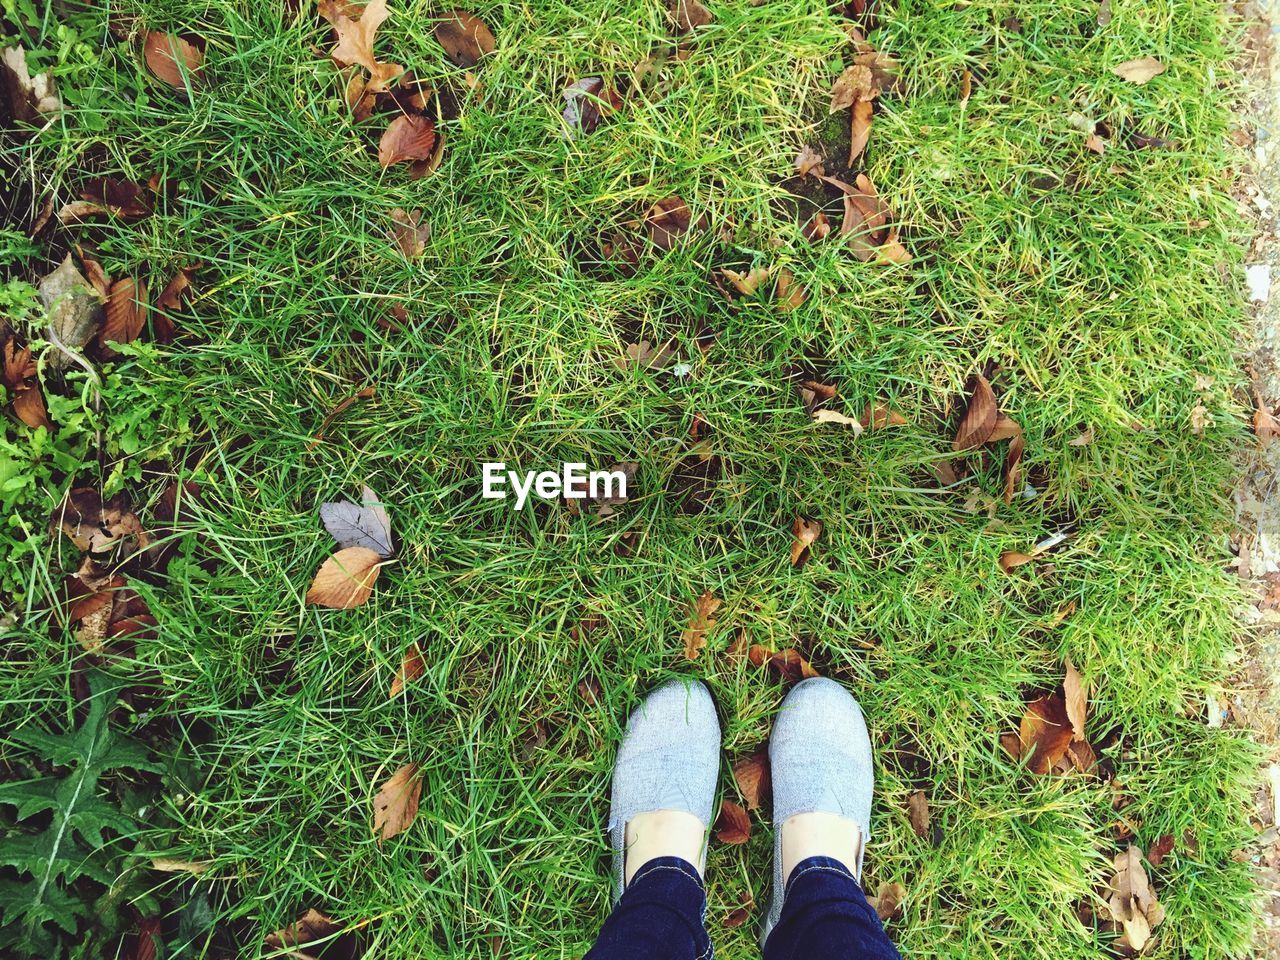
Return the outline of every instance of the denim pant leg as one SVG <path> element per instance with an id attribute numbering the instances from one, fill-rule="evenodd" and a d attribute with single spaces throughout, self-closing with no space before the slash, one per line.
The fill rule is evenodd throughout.
<path id="1" fill-rule="evenodd" d="M 811 960 L 816 957 L 831 960 L 900 960 L 899 953 L 889 940 L 877 915 L 851 872 L 839 861 L 824 857 L 815 857 L 803 861 L 795 867 L 788 881 L 780 920 L 769 936 L 764 952 L 764 960 Z"/>
<path id="2" fill-rule="evenodd" d="M 648 862 L 636 873 L 605 923 L 594 945 L 582 960 L 708 960 L 712 955 L 711 944 L 704 925 L 706 905 L 705 889 L 693 865 L 677 857 L 662 857 Z"/>

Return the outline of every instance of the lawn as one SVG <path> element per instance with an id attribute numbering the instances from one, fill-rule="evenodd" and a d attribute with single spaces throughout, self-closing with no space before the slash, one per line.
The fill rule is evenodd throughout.
<path id="1" fill-rule="evenodd" d="M 378 165 L 378 141 L 395 112 L 353 120 L 331 30 L 307 0 L 138 0 L 113 9 L 15 2 L 5 26 L 58 81 L 65 111 L 4 149 L 39 203 L 74 201 L 94 176 L 146 183 L 150 216 L 53 223 L 28 243 L 29 208 L 4 232 L 6 275 L 35 282 L 77 244 L 111 276 L 145 278 L 153 299 L 180 267 L 196 267 L 167 345 L 151 325 L 134 350 L 100 364 L 100 392 L 77 365 L 57 371 L 33 316 L 13 324 L 35 347 L 57 441 L 5 414 L 7 595 L 1 682 L 5 777 L 21 781 L 53 770 L 22 735 L 77 722 L 87 664 L 101 664 L 121 685 L 112 723 L 146 743 L 160 772 L 104 776 L 99 792 L 116 803 L 149 786 L 133 830 L 108 834 L 128 918 L 163 917 L 164 957 L 281 955 L 262 939 L 314 907 L 359 934 L 372 957 L 579 957 L 608 910 L 607 784 L 623 721 L 642 693 L 673 674 L 704 679 L 717 699 L 730 761 L 765 742 L 785 681 L 740 649 L 799 650 L 818 672 L 844 680 L 864 706 L 877 750 L 877 793 L 864 887 L 905 889 L 888 930 L 908 958 L 1106 957 L 1118 934 L 1102 911 L 1117 852 L 1174 844 L 1146 867 L 1165 914 L 1146 950 L 1151 957 L 1239 957 L 1255 932 L 1256 897 L 1245 857 L 1256 755 L 1246 735 L 1208 715 L 1230 669 L 1241 592 L 1227 566 L 1233 452 L 1250 439 L 1234 343 L 1244 321 L 1234 179 L 1244 152 L 1230 140 L 1235 25 L 1217 0 L 1112 0 L 1102 18 L 1097 0 L 899 0 L 859 13 L 793 0 L 708 0 L 712 21 L 679 38 L 659 1 L 493 3 L 471 8 L 494 32 L 496 49 L 467 71 L 450 62 L 435 35 L 438 6 L 397 0 L 375 48 L 431 88 L 445 148 L 433 173 Z M 72 486 L 125 494 L 150 528 L 174 479 L 190 482 L 168 571 L 135 576 L 121 549 L 112 555 L 156 625 L 88 654 L 67 627 L 62 586 L 81 556 L 44 527 Z M 363 606 L 335 611 L 304 602 L 313 574 L 336 547 L 317 518 L 320 502 L 357 498 L 367 482 L 387 505 L 398 549 Z M 707 918 L 721 958 L 752 957 L 773 843 L 766 809 L 744 845 L 711 842 Z M 1098 762 L 1085 771 L 1041 775 L 1001 747 L 1035 698 L 1062 684 L 1069 658 L 1089 686 L 1086 732 Z M 480 497 L 484 461 L 530 470 L 637 463 L 629 500 L 607 516 L 536 499 L 524 508 Z M 894 214 L 910 263 L 863 260 L 841 223 L 841 191 L 795 171 L 806 143 L 843 182 L 864 171 Z M 851 26 L 899 67 L 878 101 L 866 152 L 847 170 L 848 112 L 829 113 L 830 85 L 857 56 Z M 955 452 L 952 442 L 980 373 L 1022 433 L 1026 450 L 1007 504 L 1003 442 Z M 378 785 L 404 764 L 419 764 L 422 808 L 407 830 L 381 843 L 370 828 Z M 179 91 L 151 76 L 140 48 L 145 30 L 176 32 L 204 46 L 202 76 Z M 567 135 L 562 91 L 589 76 L 620 95 L 596 129 Z M 822 407 L 856 417 L 878 404 L 905 422 L 863 431 L 810 418 L 804 380 L 836 388 Z M 766 284 L 742 296 L 721 269 L 789 271 L 806 295 L 786 311 Z M 646 211 L 673 195 L 687 203 L 691 229 L 655 242 Z M 696 660 L 681 636 L 705 591 L 722 601 Z M 397 207 L 430 224 L 421 256 L 408 256 L 392 237 Z M 823 524 L 806 564 L 790 560 L 796 516 Z M 672 342 L 671 365 L 625 362 L 628 344 Z M 388 687 L 413 642 L 426 668 L 394 698 Z M 1143 84 L 1111 68 L 1150 56 L 1167 68 Z M 804 236 L 816 199 L 837 228 L 823 240 Z M 63 940 L 85 953 L 103 936 L 87 918 Z M 1066 538 L 1021 567 L 1000 562 L 1058 533 Z M 913 829 L 907 798 L 925 795 L 932 824 Z M 152 857 L 202 866 L 203 873 L 150 871 Z M 30 826 L 1 805 L 3 836 Z M 746 924 L 726 923 L 744 901 L 756 904 Z M 726 763 L 724 798 L 741 801 Z"/>

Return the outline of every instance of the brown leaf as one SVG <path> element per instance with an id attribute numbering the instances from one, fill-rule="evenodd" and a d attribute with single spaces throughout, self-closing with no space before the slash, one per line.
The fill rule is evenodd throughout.
<path id="1" fill-rule="evenodd" d="M 393 224 L 391 230 L 394 241 L 404 255 L 409 258 L 421 257 L 425 249 L 425 244 L 431 234 L 431 224 L 422 222 L 423 212 L 416 208 L 412 213 L 408 213 L 402 208 L 397 207 L 391 213 Z"/>
<path id="2" fill-rule="evenodd" d="M 374 800 L 373 831 L 380 843 L 407 830 L 417 816 L 423 779 L 418 775 L 419 766 L 415 762 L 399 767 L 381 787 Z"/>
<path id="3" fill-rule="evenodd" d="M 762 745 L 749 755 L 740 759 L 733 764 L 732 771 L 739 790 L 745 801 L 748 810 L 755 811 L 770 800 L 772 792 L 770 764 L 767 745 Z"/>
<path id="4" fill-rule="evenodd" d="M 707 589 L 690 607 L 690 622 L 682 634 L 685 657 L 691 660 L 697 659 L 701 650 L 706 646 L 706 635 L 717 623 L 712 617 L 723 602 Z"/>
<path id="5" fill-rule="evenodd" d="M 723 922 L 723 926 L 728 929 L 733 929 L 743 925 L 750 920 L 754 906 L 754 901 L 750 891 L 744 891 L 739 898 L 739 907 L 730 911 Z"/>
<path id="6" fill-rule="evenodd" d="M 859 99 L 854 102 L 851 115 L 851 144 L 847 163 L 850 168 L 863 153 L 869 140 L 873 119 L 873 102 L 868 99 Z"/>
<path id="7" fill-rule="evenodd" d="M 340 550 L 324 561 L 305 596 L 308 603 L 336 609 L 350 609 L 364 604 L 369 598 L 383 562 L 378 553 L 367 547 L 350 547 Z"/>
<path id="8" fill-rule="evenodd" d="M 1065 663 L 1064 697 L 1065 708 L 1073 733 L 1073 739 L 1077 741 L 1085 741 L 1085 728 L 1087 713 L 1088 687 L 1068 657 Z"/>
<path id="9" fill-rule="evenodd" d="M 135 219 L 149 215 L 151 210 L 142 185 L 133 181 L 112 177 L 96 177 L 86 181 L 81 192 L 82 200 L 101 207 L 107 212 L 123 219 Z M 82 262 L 86 259 L 77 246 L 77 252 L 81 254 Z M 86 262 L 86 273 L 89 266 Z"/>
<path id="10" fill-rule="evenodd" d="M 136 514 L 130 508 L 126 498 L 122 493 L 104 501 L 98 490 L 88 487 L 72 489 L 65 501 L 54 513 L 53 522 L 80 550 L 95 553 L 119 551 L 128 554 L 140 553 L 149 546 L 150 540 Z"/>
<path id="11" fill-rule="evenodd" d="M 987 442 L 995 428 L 997 420 L 997 409 L 995 397 L 992 389 L 985 377 L 979 374 L 976 378 L 975 386 L 964 415 L 958 427 L 952 446 L 953 450 L 958 451 L 979 448 Z"/>
<path id="12" fill-rule="evenodd" d="M 801 149 L 796 159 L 795 164 L 797 175 L 803 178 L 810 175 L 821 176 L 825 174 L 823 157 L 811 146 L 806 143 Z"/>
<path id="13" fill-rule="evenodd" d="M 589 675 L 577 684 L 577 691 L 580 698 L 585 702 L 593 706 L 598 706 L 603 698 L 603 691 L 599 681 L 594 675 Z"/>
<path id="14" fill-rule="evenodd" d="M 1019 729 L 1020 755 L 1022 759 L 1030 758 L 1029 768 L 1036 774 L 1048 774 L 1065 755 L 1073 737 L 1073 730 L 1067 714 L 1064 698 L 1059 692 L 1036 698 L 1028 704 Z"/>
<path id="15" fill-rule="evenodd" d="M 389 693 L 389 699 L 397 696 L 404 690 L 405 686 L 419 678 L 425 670 L 426 664 L 424 655 L 417 641 L 413 641 L 406 650 L 403 656 L 402 663 L 391 685 Z"/>
<path id="16" fill-rule="evenodd" d="M 33 429 L 37 429 L 42 426 L 51 430 L 54 425 L 49 417 L 41 386 L 37 384 L 18 390 L 14 395 L 12 404 L 15 415 L 27 426 Z"/>
<path id="17" fill-rule="evenodd" d="M 882 89 L 872 69 L 864 64 L 855 64 L 845 69 L 833 82 L 830 93 L 830 112 L 834 113 L 851 107 L 858 101 L 869 102 L 880 95 Z"/>
<path id="18" fill-rule="evenodd" d="M 887 921 L 898 915 L 901 911 L 901 905 L 907 894 L 903 884 L 883 882 L 879 885 L 876 897 L 872 902 L 877 914 L 882 921 Z"/>
<path id="19" fill-rule="evenodd" d="M 927 795 L 923 790 L 917 790 L 908 796 L 908 811 L 910 823 L 915 834 L 919 837 L 927 839 L 931 837 L 931 819 Z"/>
<path id="20" fill-rule="evenodd" d="M 135 944 L 127 960 L 156 960 L 157 954 L 156 940 L 161 937 L 162 921 L 159 916 L 145 917 L 139 921 Z"/>
<path id="21" fill-rule="evenodd" d="M 1148 56 L 1123 62 L 1113 67 L 1111 72 L 1125 81 L 1139 85 L 1143 85 L 1166 70 L 1165 65 L 1156 58 Z"/>
<path id="22" fill-rule="evenodd" d="M 1126 850 L 1117 854 L 1113 862 L 1115 873 L 1110 883 L 1111 895 L 1107 905 L 1113 919 L 1124 927 L 1124 935 L 1119 942 L 1136 952 L 1141 952 L 1150 938 L 1153 929 L 1164 920 L 1164 909 L 1155 898 L 1142 862 L 1142 851 L 1131 843 Z"/>
<path id="23" fill-rule="evenodd" d="M 675 344 L 671 341 L 656 346 L 645 340 L 637 343 L 626 344 L 624 356 L 614 358 L 615 366 L 623 370 L 634 368 L 643 370 L 656 369 L 664 369 L 676 361 L 677 351 Z"/>
<path id="24" fill-rule="evenodd" d="M 718 839 L 723 843 L 733 845 L 745 844 L 749 840 L 751 833 L 751 821 L 748 813 L 740 804 L 727 800 L 722 800 L 720 811 L 713 828 Z"/>
<path id="25" fill-rule="evenodd" d="M 158 343 L 171 343 L 175 334 L 175 325 L 170 314 L 181 309 L 191 297 L 191 277 L 198 268 L 182 266 L 168 283 L 155 303 L 152 315 L 153 334 Z"/>
<path id="26" fill-rule="evenodd" d="M 1020 464 L 1023 456 L 1025 445 L 1024 439 L 1020 434 L 1012 439 L 1006 453 L 1004 468 L 1005 487 L 1004 492 L 1004 504 L 1009 505 L 1018 489 L 1018 484 L 1020 473 Z"/>
<path id="27" fill-rule="evenodd" d="M 890 426 L 902 426 L 907 424 L 908 420 L 896 410 L 884 403 L 877 403 L 867 405 L 859 422 L 865 429 L 876 430 L 883 429 Z"/>
<path id="28" fill-rule="evenodd" d="M 673 0 L 670 9 L 670 14 L 675 23 L 678 34 L 686 34 L 698 27 L 705 26 L 713 22 L 714 16 L 697 0 Z"/>
<path id="29" fill-rule="evenodd" d="M 972 92 L 972 74 L 968 69 L 964 69 L 961 74 L 960 87 L 960 98 L 959 103 L 962 108 L 969 102 Z"/>
<path id="30" fill-rule="evenodd" d="M 435 27 L 435 36 L 451 60 L 458 66 L 468 68 L 477 64 L 483 56 L 493 53 L 496 48 L 496 39 L 486 24 L 473 14 L 456 10 L 444 15 Z"/>
<path id="31" fill-rule="evenodd" d="M 145 34 L 143 49 L 144 57 L 147 67 L 156 78 L 178 90 L 185 90 L 188 79 L 193 88 L 202 85 L 204 54 L 202 50 L 176 34 L 150 31 Z"/>
<path id="32" fill-rule="evenodd" d="M 1267 448 L 1274 439 L 1280 435 L 1280 425 L 1259 390 L 1254 389 L 1255 411 L 1253 419 L 1253 428 L 1256 436 L 1262 448 Z"/>
<path id="33" fill-rule="evenodd" d="M 581 79 L 570 85 L 562 94 L 566 103 L 562 115 L 572 139 L 578 132 L 589 133 L 597 129 L 604 117 L 622 107 L 622 100 L 606 85 L 602 77 L 594 76 Z"/>
<path id="34" fill-rule="evenodd" d="M 380 139 L 378 156 L 380 165 L 385 168 L 400 162 L 429 160 L 432 156 L 436 137 L 433 120 L 417 115 L 399 115 L 392 121 Z"/>
<path id="35" fill-rule="evenodd" d="M 366 89 L 373 94 L 385 90 L 389 80 L 404 71 L 400 64 L 378 61 L 373 49 L 378 29 L 390 15 L 386 0 L 370 0 L 360 12 L 358 19 L 353 18 L 348 14 L 352 9 L 349 5 L 343 13 L 331 8 L 333 27 L 338 39 L 330 55 L 339 63 L 347 66 L 358 65 L 369 71 L 371 77 Z"/>
<path id="36" fill-rule="evenodd" d="M 266 945 L 277 950 L 285 948 L 305 946 L 332 937 L 340 931 L 341 927 L 321 912 L 311 908 L 300 918 L 289 926 L 266 936 Z M 301 952 L 290 951 L 290 956 L 305 957 Z"/>
<path id="37" fill-rule="evenodd" d="M 1035 555 L 1014 551 L 1003 551 L 999 560 L 999 564 L 1003 572 L 1008 573 L 1012 570 L 1035 560 Z"/>
<path id="38" fill-rule="evenodd" d="M 689 207 L 679 196 L 673 195 L 657 201 L 645 215 L 645 223 L 651 242 L 660 249 L 666 251 L 672 249 L 681 236 L 690 230 L 692 226 L 702 226 L 701 222 L 693 224 Z"/>
<path id="39" fill-rule="evenodd" d="M 794 684 L 806 679 L 817 677 L 821 675 L 799 651 L 790 648 L 774 654 L 768 659 L 768 665 L 784 682 Z"/>
<path id="40" fill-rule="evenodd" d="M 1149 848 L 1147 855 L 1148 862 L 1154 867 L 1159 867 L 1167 856 L 1174 851 L 1176 841 L 1172 834 L 1164 834 L 1156 839 Z"/>
<path id="41" fill-rule="evenodd" d="M 998 413 L 994 428 L 987 439 L 987 443 L 995 443 L 1005 440 L 1009 440 L 1022 437 L 1023 433 L 1021 426 L 1011 418 L 1002 413 Z"/>
<path id="42" fill-rule="evenodd" d="M 741 293 L 746 296 L 750 296 L 754 294 L 761 284 L 765 283 L 769 279 L 770 271 L 767 267 L 753 267 L 746 274 L 727 268 L 722 268 L 720 273 L 727 280 Z"/>
<path id="43" fill-rule="evenodd" d="M 106 307 L 106 318 L 98 337 L 100 346 L 105 348 L 108 343 L 127 344 L 135 341 L 145 327 L 147 306 L 147 292 L 144 282 L 125 278 L 114 282 L 111 286 Z"/>
<path id="44" fill-rule="evenodd" d="M 820 521 L 811 521 L 801 516 L 797 516 L 793 524 L 793 531 L 794 539 L 790 550 L 791 563 L 793 567 L 801 566 L 808 560 L 812 544 L 816 542 L 822 532 L 823 526 Z"/>
<path id="45" fill-rule="evenodd" d="M 808 242 L 815 242 L 826 238 L 830 233 L 832 228 L 828 218 L 824 212 L 818 210 L 802 229 L 802 235 Z"/>
<path id="46" fill-rule="evenodd" d="M 803 304 L 807 297 L 807 290 L 803 285 L 796 282 L 791 272 L 785 268 L 780 268 L 777 272 L 774 292 L 774 296 L 778 311 L 782 313 L 789 313 Z"/>

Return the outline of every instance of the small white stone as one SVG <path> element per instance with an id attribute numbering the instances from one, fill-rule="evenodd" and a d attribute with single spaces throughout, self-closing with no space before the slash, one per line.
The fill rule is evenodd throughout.
<path id="1" fill-rule="evenodd" d="M 1251 301 L 1265 303 L 1269 298 L 1271 282 L 1270 266 L 1264 263 L 1246 266 L 1246 278 Z"/>
<path id="2" fill-rule="evenodd" d="M 674 365 L 671 369 L 672 374 L 676 377 L 684 377 L 689 375 L 692 371 L 692 365 L 685 362 L 681 362 Z"/>

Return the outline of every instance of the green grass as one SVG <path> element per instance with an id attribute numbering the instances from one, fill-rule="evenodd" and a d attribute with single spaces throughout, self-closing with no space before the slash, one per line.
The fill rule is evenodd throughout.
<path id="1" fill-rule="evenodd" d="M 321 26 L 258 0 L 140 1 L 144 24 L 205 37 L 212 83 L 188 102 L 147 80 L 138 57 L 96 22 L 69 113 L 21 154 L 65 200 L 90 173 L 169 178 L 178 194 L 139 223 L 70 228 L 60 240 L 92 240 L 111 275 L 145 274 L 158 289 L 180 263 L 203 262 L 182 342 L 152 377 L 201 418 L 187 473 L 204 492 L 189 534 L 191 557 L 165 587 L 142 587 L 161 628 L 128 663 L 207 780 L 192 796 L 166 797 L 150 847 L 163 856 L 214 862 L 200 882 L 244 952 L 311 905 L 368 929 L 377 957 L 489 956 L 495 934 L 512 960 L 580 956 L 608 909 L 605 797 L 624 715 L 644 691 L 673 672 L 705 679 L 720 704 L 730 758 L 763 743 L 782 691 L 764 672 L 723 655 L 736 630 L 778 648 L 798 644 L 861 699 L 876 742 L 878 787 L 865 885 L 901 881 L 908 897 L 890 932 L 906 957 L 1104 957 L 1111 938 L 1079 923 L 1075 908 L 1107 880 L 1121 815 L 1144 848 L 1163 833 L 1196 837 L 1151 873 L 1167 913 L 1152 956 L 1240 956 L 1255 929 L 1250 868 L 1232 855 L 1247 839 L 1254 752 L 1239 731 L 1206 728 L 1202 709 L 1228 671 L 1239 594 L 1225 570 L 1232 451 L 1245 440 L 1233 341 L 1242 321 L 1229 128 L 1231 26 L 1214 0 L 1114 0 L 1110 26 L 1095 27 L 1096 2 L 907 1 L 885 5 L 870 41 L 902 62 L 902 87 L 879 104 L 865 168 L 902 221 L 910 267 L 862 264 L 835 238 L 810 246 L 783 211 L 795 153 L 827 131 L 826 88 L 852 55 L 840 16 L 799 0 L 709 4 L 716 16 L 650 99 L 633 99 L 594 135 L 562 137 L 560 90 L 582 75 L 624 76 L 669 34 L 659 3 L 481 3 L 499 45 L 448 134 L 443 166 L 425 181 L 378 169 L 369 134 L 349 122 Z M 997 739 L 1017 724 L 1025 691 L 1057 682 L 1069 655 L 1095 686 L 1090 736 L 1111 735 L 1116 781 L 1035 777 L 1008 760 Z M 336 613 L 303 606 L 310 575 L 333 547 L 315 516 L 319 501 L 352 495 L 367 480 L 388 500 L 402 551 L 365 608 Z M 540 468 L 564 461 L 639 461 L 638 497 L 607 522 L 480 500 L 480 461 Z M 1004 410 L 1024 425 L 1034 498 L 1000 506 L 999 468 L 969 454 L 976 477 L 941 490 L 929 466 L 945 458 L 968 376 L 989 372 Z M 636 276 L 605 278 L 582 266 L 578 252 L 674 192 L 711 224 L 668 255 L 646 248 Z M 772 831 L 760 820 L 747 847 L 711 849 L 708 917 L 722 958 L 754 956 L 754 926 L 720 929 L 744 891 L 766 903 Z M 5 671 L 9 723 L 63 694 L 75 640 L 31 615 Z M 862 436 L 811 426 L 786 373 L 797 365 L 824 369 L 851 414 L 884 397 L 911 423 Z M 429 2 L 399 0 L 378 49 L 436 85 L 458 79 L 432 37 Z M 794 313 L 724 300 L 708 280 L 716 267 L 785 263 L 811 293 Z M 375 783 L 409 760 L 424 765 L 423 811 L 409 832 L 379 848 L 368 829 Z M 684 514 L 666 481 L 687 451 L 695 413 L 713 428 L 715 450 L 730 464 L 705 512 Z M 623 333 L 678 339 L 688 378 L 616 370 Z M 1173 140 L 1169 149 L 1086 151 L 1072 112 Z M 707 588 L 725 600 L 704 658 L 685 662 L 679 637 L 690 601 Z M 387 237 L 394 207 L 422 208 L 434 229 L 424 258 L 407 262 Z M 427 648 L 430 666 L 409 696 L 388 702 L 386 687 L 410 640 Z M 1001 573 L 997 558 L 1063 529 L 1072 535 L 1044 566 Z M 825 523 L 812 561 L 793 571 L 786 556 L 797 512 Z M 925 788 L 942 835 L 936 848 L 910 830 L 905 798 Z M 1151 54 L 1169 70 L 1144 87 L 1121 82 L 1109 66 Z M 308 448 L 326 412 L 364 384 L 378 387 Z M 59 573 L 53 560 L 33 574 L 29 608 L 44 610 Z M 402 333 L 378 325 L 398 300 L 411 315 Z M 575 692 L 592 675 L 604 690 L 598 706 Z M 545 747 L 524 745 L 537 720 L 550 728 Z M 1190 429 L 1197 402 L 1213 416 L 1203 435 Z M 703 356 L 693 340 L 704 323 L 717 337 Z M 958 102 L 962 70 L 974 74 L 972 99 Z M 586 615 L 603 619 L 595 633 L 569 632 Z M 1046 625 L 1070 601 L 1078 611 L 1055 629 Z"/>

